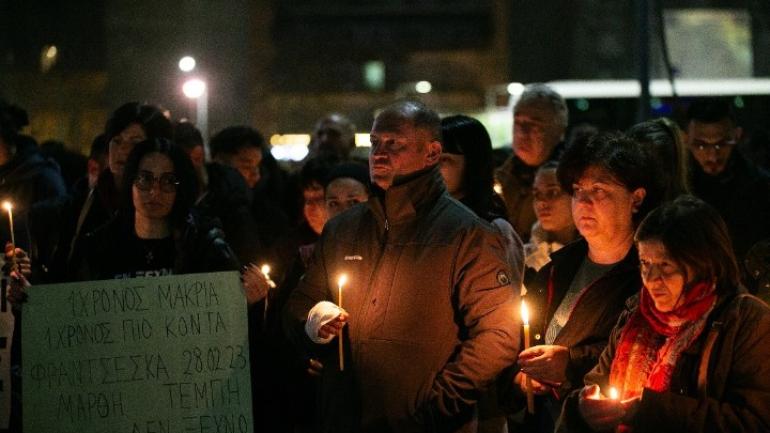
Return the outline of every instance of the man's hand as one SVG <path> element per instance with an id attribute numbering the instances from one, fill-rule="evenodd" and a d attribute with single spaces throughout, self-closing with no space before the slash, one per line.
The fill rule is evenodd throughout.
<path id="1" fill-rule="evenodd" d="M 540 382 L 534 379 L 530 378 L 531 387 L 534 395 L 543 395 L 548 394 L 552 391 L 553 387 L 549 385 Z M 526 377 L 527 377 L 524 373 L 518 372 L 514 378 L 514 383 L 520 387 L 522 393 L 526 393 L 527 390 L 526 385 Z"/>
<path id="2" fill-rule="evenodd" d="M 342 311 L 339 316 L 325 324 L 319 329 L 318 334 L 319 338 L 327 338 L 338 335 L 346 323 L 348 316 L 346 312 Z"/>
<path id="3" fill-rule="evenodd" d="M 569 359 L 569 351 L 567 347 L 555 345 L 538 345 L 525 350 L 519 354 L 518 363 L 524 373 L 541 382 L 551 384 L 562 384 L 566 379 L 566 370 Z"/>
<path id="4" fill-rule="evenodd" d="M 623 402 L 615 399 L 610 399 L 602 396 L 598 385 L 591 385 L 583 388 L 579 395 L 578 405 L 580 414 L 588 425 L 595 431 L 605 431 L 612 430 L 621 423 L 626 414 Z"/>
<path id="5" fill-rule="evenodd" d="M 15 270 L 28 279 L 31 274 L 31 262 L 29 256 L 23 249 L 19 248 L 14 249 L 12 243 L 8 242 L 5 245 L 5 261 L 6 265 L 4 269 L 5 274 L 9 274 Z M 11 269 L 11 263 L 15 264 L 14 269 Z"/>
<path id="6" fill-rule="evenodd" d="M 252 264 L 244 268 L 241 278 L 248 305 L 253 305 L 265 298 L 268 294 L 268 292 L 271 287 L 270 282 L 265 276 L 257 265 Z"/>

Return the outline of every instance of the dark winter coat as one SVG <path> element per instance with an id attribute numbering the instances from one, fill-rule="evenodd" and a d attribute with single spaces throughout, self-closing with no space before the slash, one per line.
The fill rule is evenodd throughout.
<path id="1" fill-rule="evenodd" d="M 574 306 L 569 319 L 552 344 L 569 347 L 569 361 L 566 374 L 568 380 L 559 388 L 559 393 L 563 396 L 576 387 L 582 386 L 582 378 L 594 365 L 606 345 L 613 326 L 624 309 L 625 301 L 639 292 L 642 286 L 638 264 L 638 254 L 636 248 L 632 247 L 621 261 L 591 285 Z M 551 254 L 552 261 L 540 270 L 532 287 L 524 298 L 530 308 L 532 344 L 544 344 L 545 331 L 555 312 L 561 303 L 574 277 L 588 253 L 588 244 L 584 239 L 580 239 Z"/>
<path id="2" fill-rule="evenodd" d="M 733 293 L 721 296 L 707 321 L 705 331 L 682 355 L 674 369 L 669 392 L 655 392 L 648 389 L 644 390 L 636 413 L 628 422 L 634 433 L 737 432 L 770 432 L 770 318 L 770 308 L 759 299 L 749 295 L 737 296 Z M 611 334 L 610 341 L 595 367 L 585 376 L 585 385 L 597 384 L 603 389 L 607 389 L 610 370 L 620 336 L 626 322 L 639 303 L 634 299 L 627 304 L 628 310 L 624 312 Z M 578 408 L 578 389 L 566 401 L 557 432 L 592 432 L 580 415 Z M 705 386 L 699 391 L 699 370 L 704 354 L 709 354 L 707 367 L 701 381 Z M 706 343 L 711 332 L 716 332 L 712 349 L 708 352 Z"/>
<path id="3" fill-rule="evenodd" d="M 700 198 L 716 209 L 724 219 L 733 242 L 733 246 L 740 263 L 752 245 L 763 239 L 770 238 L 770 176 L 759 169 L 735 149 L 732 153 L 724 171 L 716 176 L 706 174 L 695 161 L 691 165 L 693 188 L 693 194 Z"/>
<path id="4" fill-rule="evenodd" d="M 605 274 L 590 285 L 577 301 L 566 323 L 552 344 L 567 347 L 569 351 L 569 358 L 566 370 L 566 379 L 552 395 L 535 396 L 536 418 L 528 419 L 526 430 L 552 429 L 561 407 L 561 400 L 575 388 L 581 387 L 584 375 L 593 368 L 606 345 L 613 326 L 624 309 L 626 300 L 636 294 L 642 286 L 638 265 L 638 254 L 635 247 L 631 247 L 625 257 Z M 544 344 L 545 332 L 576 274 L 588 253 L 588 243 L 582 238 L 551 254 L 551 261 L 538 272 L 532 282 L 527 284 L 528 292 L 524 298 L 530 310 L 532 345 Z M 524 407 L 525 399 L 519 388 L 515 386 L 505 404 L 513 406 L 514 410 Z"/>
<path id="5" fill-rule="evenodd" d="M 239 262 L 225 240 L 218 221 L 206 220 L 190 214 L 183 227 L 174 230 L 174 252 L 172 274 L 213 272 L 239 269 Z M 87 234 L 73 258 L 73 265 L 78 267 L 78 280 L 90 280 L 111 279 L 118 275 L 132 272 L 138 270 L 127 268 L 129 262 L 121 246 L 136 239 L 133 220 L 119 214 L 106 224 L 93 232 Z"/>
<path id="6" fill-rule="evenodd" d="M 66 188 L 60 174 L 58 165 L 52 160 L 44 157 L 37 149 L 35 142 L 30 137 L 20 136 L 17 140 L 14 154 L 9 162 L 0 167 L 0 201 L 9 200 L 13 205 L 14 229 L 17 245 L 32 254 L 33 258 L 37 259 L 34 230 L 30 217 L 38 207 L 45 207 L 56 206 L 66 198 Z M 4 209 L 0 215 L 0 233 L 5 241 L 10 241 L 8 215 Z M 57 220 L 48 220 L 45 224 L 56 224 Z"/>
<path id="7" fill-rule="evenodd" d="M 434 167 L 378 194 L 366 203 L 354 207 L 327 222 L 305 276 L 291 296 L 286 309 L 287 328 L 295 342 L 319 353 L 325 365 L 319 400 L 322 421 L 321 432 L 354 432 L 475 431 L 475 405 L 482 391 L 491 384 L 501 371 L 515 360 L 519 338 L 519 323 L 515 314 L 519 288 L 512 285 L 512 271 L 507 261 L 504 242 L 498 231 L 448 195 L 438 169 Z M 348 275 L 348 283 L 343 290 L 343 307 L 350 315 L 344 339 L 347 350 L 345 372 L 340 372 L 337 365 L 337 341 L 325 346 L 313 345 L 304 332 L 304 322 L 311 307 L 322 300 L 337 302 L 337 278 L 343 272 Z"/>

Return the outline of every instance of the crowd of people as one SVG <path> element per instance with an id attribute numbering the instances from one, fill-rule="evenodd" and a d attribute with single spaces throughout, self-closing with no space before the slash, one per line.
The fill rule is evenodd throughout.
<path id="1" fill-rule="evenodd" d="M 464 115 L 441 116 L 418 100 L 400 100 L 377 110 L 371 128 L 368 160 L 355 153 L 354 126 L 344 115 L 332 114 L 317 122 L 306 159 L 289 168 L 274 159 L 262 134 L 251 126 L 230 126 L 216 133 L 207 143 L 193 123 L 172 119 L 157 106 L 131 102 L 115 109 L 86 157 L 68 154 L 59 142 L 40 145 L 21 131 L 29 123 L 26 111 L 0 100 L 0 199 L 12 200 L 16 225 L 0 224 L 0 234 L 7 242 L 3 304 L 10 303 L 19 321 L 38 284 L 239 270 L 247 303 L 251 369 L 273 373 L 252 375 L 254 432 L 554 432 L 591 431 L 770 432 L 770 364 L 765 362 L 770 340 L 770 174 L 738 149 L 745 136 L 727 102 L 717 99 L 693 99 L 682 124 L 663 118 L 642 122 L 623 132 L 610 132 L 579 124 L 568 133 L 569 113 L 564 99 L 545 84 L 528 84 L 514 107 L 511 153 L 499 164 L 486 129 L 477 119 Z M 22 431 L 20 331 L 18 326 L 13 339 L 13 397 L 9 431 Z M 336 289 L 342 272 L 353 287 L 341 307 Z M 530 315 L 524 338 L 519 310 L 525 303 Z M 269 279 L 257 266 L 271 263 Z"/>

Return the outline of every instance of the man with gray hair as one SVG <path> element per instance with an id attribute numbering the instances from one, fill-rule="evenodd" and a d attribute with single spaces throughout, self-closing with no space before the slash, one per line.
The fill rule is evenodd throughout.
<path id="1" fill-rule="evenodd" d="M 319 398 L 320 432 L 477 432 L 477 400 L 503 370 L 515 361 L 519 343 L 519 327 L 516 314 L 522 269 L 513 269 L 507 259 L 505 242 L 498 231 L 448 194 L 438 167 L 441 152 L 440 119 L 434 111 L 417 101 L 400 101 L 379 111 L 371 128 L 370 172 L 374 195 L 367 203 L 356 205 L 327 222 L 303 280 L 291 295 L 285 311 L 285 330 L 298 348 L 323 364 Z"/>
<path id="2" fill-rule="evenodd" d="M 502 196 L 506 206 L 509 221 L 524 242 L 529 239 L 532 226 L 536 220 L 533 205 L 532 187 L 536 170 L 546 162 L 557 158 L 565 133 L 568 122 L 568 110 L 563 97 L 544 83 L 528 84 L 513 108 L 513 155 L 496 171 L 495 176 L 502 189 Z"/>

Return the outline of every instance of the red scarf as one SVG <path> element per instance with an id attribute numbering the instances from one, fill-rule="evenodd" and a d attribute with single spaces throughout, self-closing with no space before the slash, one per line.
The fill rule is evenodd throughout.
<path id="1" fill-rule="evenodd" d="M 656 309 L 653 301 L 644 286 L 641 291 L 639 308 L 632 314 L 622 331 L 611 368 L 610 384 L 618 389 L 621 400 L 639 396 L 645 387 L 658 392 L 668 391 L 673 370 L 682 352 L 694 342 L 705 328 L 706 320 L 716 303 L 715 283 L 709 281 L 703 281 L 685 289 L 683 304 L 670 312 L 662 312 Z"/>

